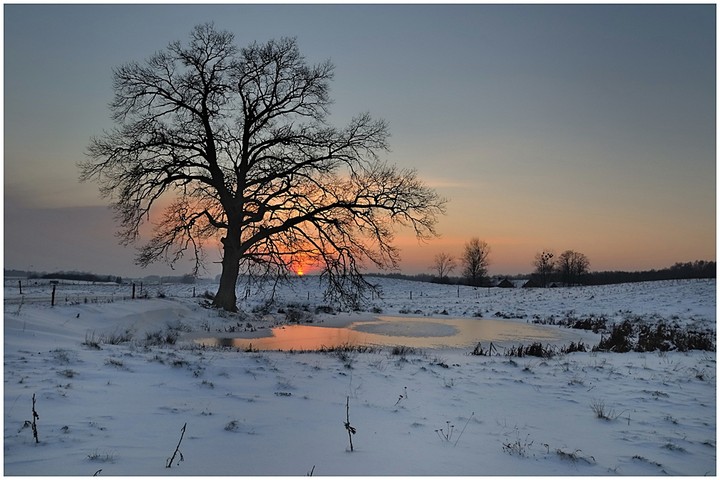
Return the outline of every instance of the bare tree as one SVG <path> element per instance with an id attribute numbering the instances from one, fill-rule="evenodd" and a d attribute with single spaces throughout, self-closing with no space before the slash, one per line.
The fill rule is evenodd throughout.
<path id="1" fill-rule="evenodd" d="M 456 267 L 455 259 L 450 255 L 444 252 L 442 252 L 435 255 L 433 264 L 432 269 L 437 272 L 440 282 L 443 282 L 443 279 L 447 279 L 447 277 Z"/>
<path id="2" fill-rule="evenodd" d="M 470 285 L 478 286 L 482 284 L 487 274 L 488 269 L 490 248 L 488 244 L 478 238 L 473 238 L 467 243 L 466 243 L 462 259 L 463 269 L 463 275 L 467 280 Z"/>
<path id="3" fill-rule="evenodd" d="M 357 302 L 368 284 L 359 272 L 364 261 L 380 269 L 397 268 L 400 254 L 392 242 L 396 224 L 410 227 L 419 239 L 433 238 L 438 214 L 444 213 L 445 200 L 424 184 L 413 170 L 401 170 L 382 161 L 379 155 L 387 150 L 388 129 L 386 123 L 362 113 L 341 130 L 328 124 L 329 86 L 334 68 L 330 61 L 308 66 L 294 39 L 284 38 L 237 49 L 232 33 L 216 30 L 211 23 L 194 27 L 187 45 L 174 42 L 142 63 L 131 62 L 114 70 L 114 100 L 110 106 L 116 128 L 90 140 L 87 159 L 79 164 L 81 181 L 97 180 L 102 194 L 110 200 L 121 225 L 119 235 L 124 245 L 139 241 L 139 230 L 162 198 L 169 202 L 148 243 L 140 247 L 137 261 L 142 267 L 161 259 L 173 264 L 186 255 L 195 260 L 195 273 L 204 265 L 203 246 L 219 241 L 222 249 L 222 272 L 214 306 L 236 311 L 236 284 L 240 274 L 283 279 L 300 264 L 318 264 L 327 282 L 329 294 L 351 303 Z"/>
<path id="4" fill-rule="evenodd" d="M 588 259 L 584 254 L 570 250 L 566 250 L 558 257 L 557 267 L 563 281 L 567 285 L 574 285 L 580 282 L 582 276 L 589 271 L 590 264 Z"/>
<path id="5" fill-rule="evenodd" d="M 555 265 L 554 253 L 548 250 L 544 250 L 537 253 L 533 262 L 533 266 L 536 268 L 535 272 L 538 276 L 543 287 L 546 287 L 550 276 L 554 269 Z"/>

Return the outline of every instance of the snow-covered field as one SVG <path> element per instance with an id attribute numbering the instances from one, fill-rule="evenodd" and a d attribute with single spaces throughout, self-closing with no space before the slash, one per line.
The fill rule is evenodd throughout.
<path id="1" fill-rule="evenodd" d="M 364 353 L 342 351 L 327 353 L 256 352 L 200 347 L 188 339 L 200 332 L 226 331 L 251 323 L 256 335 L 283 318 L 277 307 L 326 305 L 316 278 L 305 277 L 277 293 L 274 319 L 249 313 L 263 304 L 263 297 L 254 291 L 240 305 L 247 315 L 230 315 L 203 308 L 188 285 L 145 286 L 150 299 L 121 300 L 131 295 L 129 285 L 58 285 L 55 307 L 50 307 L 48 285 L 24 286 L 22 303 L 16 282 L 6 282 L 4 316 L 4 475 L 397 475 L 716 475 L 716 353 L 712 351 L 624 353 L 579 352 L 548 358 L 469 355 L 471 349 L 431 349 L 393 354 L 391 347 Z M 696 329 L 716 329 L 716 282 L 711 280 L 657 282 L 567 289 L 478 289 L 374 278 L 384 292 L 363 312 L 352 313 L 352 318 L 411 313 L 416 316 L 486 318 L 526 324 L 534 319 L 603 316 L 615 323 L 629 317 L 649 322 L 665 319 Z M 349 315 L 314 315 L 313 325 L 332 325 Z M 345 423 L 355 428 L 352 453 Z M 33 434 L 33 395 L 35 401 L 37 442 Z M 196 285 L 197 295 L 215 286 Z"/>

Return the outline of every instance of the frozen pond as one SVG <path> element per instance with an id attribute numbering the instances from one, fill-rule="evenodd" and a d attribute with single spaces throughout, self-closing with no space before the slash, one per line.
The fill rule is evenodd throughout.
<path id="1" fill-rule="evenodd" d="M 537 325 L 508 320 L 494 320 L 474 318 L 441 318 L 381 316 L 369 321 L 356 321 L 343 328 L 309 325 L 292 325 L 273 328 L 269 336 L 255 338 L 223 337 L 196 338 L 195 343 L 208 346 L 224 346 L 242 349 L 273 350 L 312 350 L 346 345 L 379 346 L 405 346 L 419 348 L 459 348 L 474 347 L 479 342 L 486 343 L 493 342 L 498 345 L 527 344 L 535 342 L 563 344 L 593 338 L 591 333 Z"/>

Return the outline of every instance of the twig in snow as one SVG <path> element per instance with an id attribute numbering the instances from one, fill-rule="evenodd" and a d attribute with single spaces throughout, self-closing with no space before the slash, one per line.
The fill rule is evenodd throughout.
<path id="1" fill-rule="evenodd" d="M 38 443 L 39 443 L 36 420 L 39 419 L 39 415 L 36 411 L 35 406 L 36 403 L 35 394 L 33 394 L 32 399 L 32 428 L 33 436 L 37 444 Z"/>
<path id="2" fill-rule="evenodd" d="M 404 387 L 404 395 L 402 394 L 400 394 L 398 399 L 395 405 L 396 407 L 400 402 L 401 400 L 406 399 L 407 399 L 408 395 L 407 394 L 407 387 Z"/>
<path id="3" fill-rule="evenodd" d="M 472 412 L 466 423 L 460 433 L 453 446 L 455 447 L 459 441 L 459 440 L 463 434 L 467 426 L 474 415 L 474 412 Z"/>
<path id="4" fill-rule="evenodd" d="M 348 395 L 346 402 L 346 421 L 344 425 L 348 433 L 349 438 L 350 450 L 351 452 L 354 451 L 352 440 L 352 434 L 353 436 L 356 432 L 356 431 L 355 427 L 351 426 L 349 420 L 349 397 Z"/>
<path id="5" fill-rule="evenodd" d="M 184 461 L 184 459 L 183 454 L 179 451 L 180 445 L 184 436 L 187 424 L 185 423 L 182 428 L 181 430 L 181 434 L 180 439 L 172 456 L 168 459 L 166 464 L 166 468 L 171 468 L 173 462 L 178 452 L 180 456 L 180 460 L 178 461 L 178 465 L 180 461 Z"/>
<path id="6" fill-rule="evenodd" d="M 435 430 L 435 432 L 441 440 L 448 441 L 446 442 L 451 442 L 452 437 L 454 432 L 454 425 L 451 425 L 451 421 L 446 421 L 446 429 L 439 429 Z"/>
<path id="7" fill-rule="evenodd" d="M 93 476 L 97 476 L 101 473 L 99 472 L 102 472 L 102 469 L 100 469 L 96 471 L 93 475 Z"/>

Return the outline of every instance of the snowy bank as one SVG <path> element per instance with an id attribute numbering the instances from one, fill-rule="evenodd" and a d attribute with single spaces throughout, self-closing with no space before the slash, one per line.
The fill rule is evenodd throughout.
<path id="1" fill-rule="evenodd" d="M 625 353 L 572 353 L 547 359 L 473 356 L 465 349 L 430 349 L 394 355 L 390 349 L 320 353 L 254 352 L 199 347 L 187 339 L 195 332 L 227 328 L 249 318 L 256 328 L 272 326 L 283 319 L 274 306 L 271 316 L 232 316 L 205 308 L 189 294 L 188 286 L 162 286 L 164 299 L 122 300 L 105 285 L 79 294 L 111 294 L 113 303 L 68 301 L 54 307 L 41 303 L 11 303 L 18 294 L 6 286 L 4 346 L 4 471 L 5 475 L 229 475 L 433 475 L 716 475 L 716 352 L 710 351 Z M 384 291 L 364 312 L 343 314 L 352 318 L 409 313 L 425 316 L 482 317 L 527 323 L 536 318 L 601 315 L 618 322 L 631 313 L 644 322 L 663 317 L 693 328 L 715 328 L 716 281 L 659 282 L 553 290 L 477 289 L 374 278 Z M 302 278 L 292 287 L 276 292 L 276 305 L 327 306 L 315 278 Z M 266 299 L 254 291 L 240 306 L 247 312 L 260 309 Z M 319 314 L 312 319 L 322 326 L 343 315 Z M 350 453 L 346 419 L 358 432 L 352 437 L 354 450 Z M 37 443 L 33 434 L 32 396 L 36 398 Z"/>

